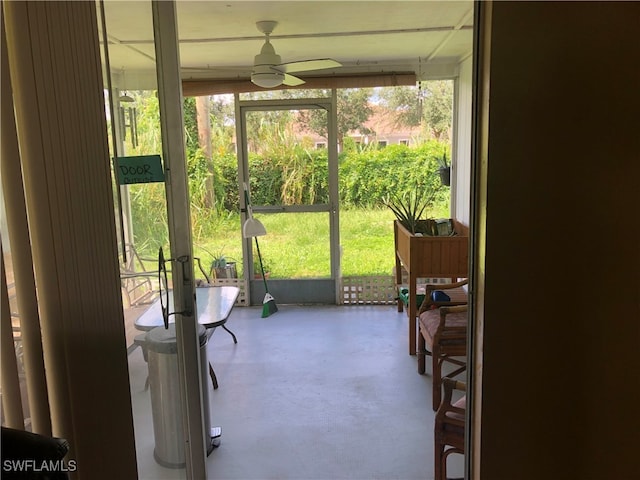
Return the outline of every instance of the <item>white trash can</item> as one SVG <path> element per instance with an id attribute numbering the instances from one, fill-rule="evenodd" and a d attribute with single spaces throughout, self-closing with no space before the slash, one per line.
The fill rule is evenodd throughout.
<path id="1" fill-rule="evenodd" d="M 182 401 L 178 379 L 177 343 L 176 339 L 175 324 L 170 324 L 167 330 L 163 326 L 154 328 L 146 334 L 145 341 L 148 358 L 149 380 L 155 445 L 154 456 L 156 462 L 165 467 L 172 468 L 182 468 L 186 465 L 185 452 L 185 443 L 182 422 Z M 206 349 L 207 340 L 206 329 L 199 324 L 198 332 L 200 351 L 200 365 L 203 389 L 205 439 L 208 453 L 212 450 L 210 434 L 211 429 L 208 386 L 208 365 Z"/>

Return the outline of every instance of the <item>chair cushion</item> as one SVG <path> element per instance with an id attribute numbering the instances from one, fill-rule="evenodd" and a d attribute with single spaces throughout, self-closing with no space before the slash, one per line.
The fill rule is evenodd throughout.
<path id="1" fill-rule="evenodd" d="M 458 436 L 464 437 L 464 427 L 457 425 L 449 423 L 445 420 L 443 423 L 443 429 L 446 433 L 460 435 Z M 460 413 L 451 411 L 445 412 L 445 417 L 463 422 L 465 422 L 465 417 L 464 413 Z M 465 410 L 466 406 L 466 396 L 464 396 L 460 399 L 451 405 Z"/>
<path id="2" fill-rule="evenodd" d="M 440 290 L 436 290 L 432 292 L 431 297 L 432 297 L 432 301 L 437 302 L 450 302 L 451 300 L 450 296 L 445 293 L 444 291 Z"/>
<path id="3" fill-rule="evenodd" d="M 457 304 L 468 303 L 468 293 L 465 284 L 465 286 L 448 289 L 442 291 L 446 293 L 449 298 L 448 303 Z"/>
<path id="4" fill-rule="evenodd" d="M 424 312 L 419 316 L 420 329 L 427 345 L 432 346 L 440 321 L 440 313 L 439 309 L 432 309 Z M 467 323 L 467 312 L 447 313 L 445 325 L 445 329 L 448 327 L 466 327 Z M 463 345 L 467 341 L 459 338 L 449 339 L 444 337 L 440 339 L 440 345 Z"/>
<path id="5" fill-rule="evenodd" d="M 454 403 L 451 405 L 454 407 L 461 408 L 459 409 L 465 410 L 466 408 L 466 395 L 464 396 Z M 465 420 L 464 415 L 465 414 L 460 414 L 456 412 L 455 412 L 450 411 L 445 414 L 447 417 L 456 419 L 464 421 Z"/>

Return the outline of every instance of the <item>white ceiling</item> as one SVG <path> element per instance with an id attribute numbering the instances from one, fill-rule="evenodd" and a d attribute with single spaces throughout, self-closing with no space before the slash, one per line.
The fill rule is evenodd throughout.
<path id="1" fill-rule="evenodd" d="M 249 79 L 254 57 L 261 49 L 265 37 L 257 30 L 255 23 L 262 20 L 274 20 L 279 23 L 271 37 L 272 43 L 283 62 L 320 58 L 333 58 L 344 65 L 338 69 L 306 72 L 296 75 L 301 77 L 382 73 L 414 72 L 419 79 L 444 78 L 455 75 L 458 63 L 472 54 L 473 1 L 186 1 L 178 0 L 177 5 L 178 28 L 183 79 Z M 123 1 L 105 0 L 105 15 L 109 45 L 109 58 L 112 72 L 123 75 L 124 88 L 134 89 L 138 80 L 155 74 L 151 1 Z"/>

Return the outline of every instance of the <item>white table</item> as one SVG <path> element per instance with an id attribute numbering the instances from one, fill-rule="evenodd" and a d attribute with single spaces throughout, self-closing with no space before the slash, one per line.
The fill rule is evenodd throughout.
<path id="1" fill-rule="evenodd" d="M 207 329 L 207 339 L 211 337 L 216 327 L 220 326 L 231 335 L 236 344 L 238 339 L 225 325 L 240 291 L 238 287 L 230 286 L 213 286 L 211 287 L 200 287 L 195 289 L 198 319 L 198 323 Z M 146 332 L 158 327 L 163 327 L 164 323 L 160 299 L 158 298 L 134 323 L 135 328 Z M 141 346 L 146 361 L 145 333 L 135 337 L 135 342 Z M 209 369 L 214 389 L 218 389 L 218 382 L 214 371 L 209 361 Z M 169 313 L 174 313 L 173 296 L 170 290 L 168 309 Z M 175 322 L 175 315 L 169 315 L 169 323 Z"/>
<path id="2" fill-rule="evenodd" d="M 215 327 L 221 326 L 227 330 L 225 324 L 229 316 L 240 291 L 238 287 L 230 286 L 214 286 L 212 287 L 200 287 L 195 289 L 198 319 L 198 323 L 209 329 L 215 329 Z M 158 298 L 150 306 L 134 323 L 135 328 L 143 331 L 147 331 L 164 324 L 160 299 Z M 173 313 L 174 309 L 173 304 L 173 295 L 169 291 L 169 313 Z M 175 316 L 170 314 L 169 319 L 170 324 L 175 321 Z"/>

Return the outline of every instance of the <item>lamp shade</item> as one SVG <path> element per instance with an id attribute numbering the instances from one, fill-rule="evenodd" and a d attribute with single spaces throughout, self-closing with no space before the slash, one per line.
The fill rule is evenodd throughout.
<path id="1" fill-rule="evenodd" d="M 275 71 L 271 71 L 269 72 L 256 72 L 252 73 L 251 78 L 251 82 L 258 86 L 265 88 L 272 88 L 278 86 L 282 84 L 284 80 L 284 73 Z"/>
<path id="2" fill-rule="evenodd" d="M 243 227 L 243 238 L 250 238 L 255 237 L 262 236 L 266 235 L 266 230 L 263 224 L 258 220 L 254 218 L 250 217 L 244 222 Z"/>

